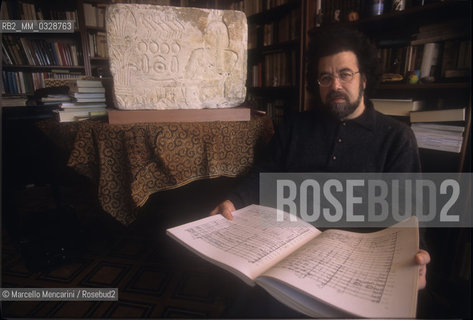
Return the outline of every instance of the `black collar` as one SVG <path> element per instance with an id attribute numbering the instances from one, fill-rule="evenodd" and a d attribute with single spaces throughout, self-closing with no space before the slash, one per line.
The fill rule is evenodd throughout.
<path id="1" fill-rule="evenodd" d="M 348 122 L 355 123 L 367 129 L 367 130 L 374 131 L 376 123 L 376 112 L 371 101 L 367 99 L 365 99 L 365 109 L 361 115 L 359 117 L 345 121 Z"/>

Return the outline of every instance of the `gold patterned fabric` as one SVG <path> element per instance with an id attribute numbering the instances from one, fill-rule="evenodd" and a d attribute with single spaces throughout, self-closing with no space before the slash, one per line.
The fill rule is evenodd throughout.
<path id="1" fill-rule="evenodd" d="M 67 138 L 71 136 L 70 132 L 76 132 L 72 146 L 67 148 L 70 153 L 68 164 L 79 173 L 88 177 L 97 183 L 99 201 L 103 209 L 126 226 L 136 220 L 139 207 L 145 204 L 151 194 L 156 192 L 179 187 L 196 180 L 223 176 L 234 177 L 245 175 L 253 163 L 256 148 L 267 142 L 273 133 L 272 121 L 267 117 L 257 116 L 246 122 L 237 122 L 159 123 L 120 125 L 110 125 L 104 121 L 88 120 L 79 122 L 55 124 L 51 130 L 51 124 L 42 127 L 49 127 L 48 132 L 62 135 Z"/>

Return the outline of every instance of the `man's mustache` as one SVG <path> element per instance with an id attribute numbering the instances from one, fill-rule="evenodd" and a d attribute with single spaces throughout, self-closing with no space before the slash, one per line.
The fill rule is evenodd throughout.
<path id="1" fill-rule="evenodd" d="M 331 92 L 327 94 L 327 100 L 331 100 L 335 99 L 342 98 L 348 101 L 348 96 L 345 94 L 341 92 L 337 91 L 331 91 Z"/>

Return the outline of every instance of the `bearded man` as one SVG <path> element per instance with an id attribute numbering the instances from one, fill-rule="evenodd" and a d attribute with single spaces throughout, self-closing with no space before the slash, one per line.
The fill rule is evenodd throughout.
<path id="1" fill-rule="evenodd" d="M 376 49 L 364 35 L 352 29 L 336 28 L 319 34 L 311 43 L 308 56 L 308 85 L 318 96 L 318 104 L 307 112 L 293 114 L 285 119 L 274 135 L 262 160 L 257 163 L 251 172 L 229 196 L 227 200 L 218 205 L 210 214 L 221 214 L 231 220 L 233 210 L 254 203 L 259 203 L 259 172 L 384 172 L 391 173 L 420 172 L 420 164 L 415 137 L 409 126 L 376 111 L 368 97 L 376 84 L 378 77 L 376 73 L 377 68 Z M 421 249 L 414 258 L 419 265 L 419 290 L 426 286 L 426 265 L 430 260 L 429 253 Z"/>

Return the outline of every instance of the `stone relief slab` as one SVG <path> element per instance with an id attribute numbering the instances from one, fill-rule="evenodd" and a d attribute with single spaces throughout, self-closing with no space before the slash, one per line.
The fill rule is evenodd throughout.
<path id="1" fill-rule="evenodd" d="M 227 108 L 239 105 L 244 101 L 246 93 L 247 55 L 247 23 L 245 13 L 238 11 L 190 8 L 136 4 L 113 4 L 107 7 L 106 20 L 107 40 L 111 73 L 113 77 L 115 104 L 118 109 L 184 109 Z"/>

